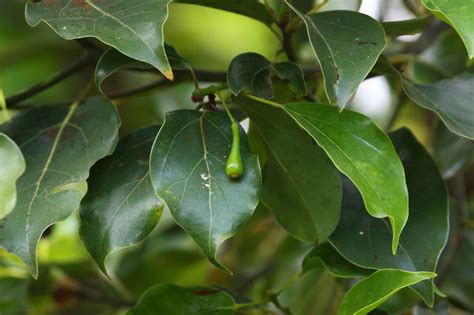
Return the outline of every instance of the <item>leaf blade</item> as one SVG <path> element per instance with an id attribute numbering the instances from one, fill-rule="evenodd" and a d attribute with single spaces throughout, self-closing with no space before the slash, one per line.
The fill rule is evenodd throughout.
<path id="1" fill-rule="evenodd" d="M 132 2 L 128 1 L 114 1 L 114 3 L 100 2 L 92 0 L 75 1 L 71 0 L 59 0 L 57 1 L 45 1 L 27 4 L 25 11 L 26 20 L 30 26 L 36 26 L 42 21 L 49 25 L 58 35 L 68 40 L 86 37 L 94 37 L 118 50 L 131 58 L 151 64 L 161 72 L 168 79 L 173 80 L 173 74 L 167 58 L 164 46 L 163 26 L 168 16 L 168 7 L 170 0 L 141 0 Z M 154 28 L 159 30 L 151 33 Z"/>
<path id="2" fill-rule="evenodd" d="M 351 11 L 330 11 L 309 15 L 305 15 L 285 1 L 295 13 L 301 17 L 305 24 L 311 45 L 321 67 L 325 83 L 325 91 L 331 103 L 336 105 L 342 110 L 355 92 L 359 84 L 363 81 L 375 64 L 386 45 L 385 34 L 381 25 L 370 17 L 360 13 Z"/>
<path id="3" fill-rule="evenodd" d="M 334 230 L 339 219 L 341 195 L 342 195 L 341 184 L 338 172 L 321 148 L 315 144 L 283 110 L 263 104 L 245 97 L 238 97 L 236 102 L 243 111 L 249 116 L 268 148 L 268 159 L 263 172 L 262 201 L 274 214 L 277 220 L 289 233 L 302 240 L 311 242 L 324 241 Z M 288 209 L 292 209 L 291 214 Z"/>
<path id="4" fill-rule="evenodd" d="M 14 209 L 17 200 L 16 183 L 19 178 L 25 171 L 25 161 L 20 149 L 7 135 L 0 133 L 0 161 L 3 161 L 0 165 L 0 220 L 4 218 L 9 213 Z"/>
<path id="5" fill-rule="evenodd" d="M 416 283 L 420 281 L 435 277 L 436 274 L 429 272 L 410 272 L 393 269 L 386 269 L 377 271 L 371 275 L 355 284 L 345 295 L 338 310 L 338 315 L 351 315 L 355 314 L 359 315 L 366 314 L 384 302 L 392 295 L 403 288 Z M 375 287 L 378 290 L 370 290 Z"/>
<path id="6" fill-rule="evenodd" d="M 27 167 L 25 172 L 18 182 L 18 200 L 15 208 L 3 221 L 3 228 L 0 232 L 0 246 L 18 256 L 25 262 L 33 276 L 36 277 L 38 272 L 36 250 L 40 237 L 47 227 L 68 217 L 77 207 L 81 198 L 80 192 L 76 190 L 61 190 L 70 189 L 67 184 L 82 182 L 88 177 L 89 168 L 98 160 L 111 153 L 117 141 L 118 135 L 119 118 L 114 106 L 97 98 L 91 98 L 81 106 L 61 107 L 53 106 L 35 107 L 18 115 L 8 123 L 1 126 L 1 130 L 7 134 L 19 144 L 25 158 Z"/>
<path id="7" fill-rule="evenodd" d="M 131 246 L 146 238 L 159 221 L 164 206 L 162 201 L 155 195 L 150 182 L 148 159 L 152 144 L 160 126 L 154 125 L 139 130 L 119 141 L 117 148 L 112 155 L 100 161 L 92 168 L 90 177 L 88 181 L 89 190 L 81 204 L 81 218 L 82 224 L 80 230 L 81 240 L 102 271 L 106 273 L 105 264 L 107 257 L 119 249 Z"/>
<path id="8" fill-rule="evenodd" d="M 395 254 L 400 236 L 408 217 L 408 197 L 403 167 L 388 136 L 365 116 L 348 110 L 338 114 L 337 108 L 321 104 L 305 103 L 289 103 L 283 107 L 303 129 L 307 131 L 313 138 L 326 152 L 337 168 L 352 180 L 362 193 L 367 210 L 371 215 L 377 218 L 389 217 L 393 233 L 392 250 Z M 387 186 L 388 181 L 392 184 Z M 366 174 L 370 174 L 369 178 Z"/>
<path id="9" fill-rule="evenodd" d="M 250 217 L 257 206 L 261 183 L 260 169 L 257 157 L 250 153 L 245 135 L 241 128 L 241 155 L 245 170 L 243 176 L 237 181 L 230 179 L 225 172 L 225 164 L 226 158 L 230 151 L 232 137 L 229 120 L 225 113 L 206 112 L 202 113 L 188 110 L 181 110 L 168 113 L 164 123 L 154 143 L 150 160 L 150 170 L 154 189 L 158 196 L 165 201 L 175 221 L 193 238 L 210 261 L 224 270 L 228 270 L 216 260 L 216 249 L 223 241 L 233 235 L 241 224 Z M 186 158 L 182 158 L 184 152 L 186 152 Z"/>

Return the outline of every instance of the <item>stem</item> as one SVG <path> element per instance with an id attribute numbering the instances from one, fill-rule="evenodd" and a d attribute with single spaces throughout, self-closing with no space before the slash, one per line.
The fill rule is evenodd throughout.
<path id="1" fill-rule="evenodd" d="M 217 94 L 218 92 L 229 88 L 227 83 L 221 83 L 223 84 L 212 85 L 205 88 L 200 88 L 196 89 L 193 93 L 193 97 L 194 96 L 201 98 L 211 94 Z"/>
<path id="2" fill-rule="evenodd" d="M 264 103 L 271 106 L 279 108 L 283 108 L 283 106 L 279 104 L 266 99 L 261 98 L 253 95 L 242 92 L 241 93 L 242 95 L 248 98 L 259 102 Z"/>
<path id="3" fill-rule="evenodd" d="M 382 22 L 382 25 L 385 31 L 387 36 L 395 37 L 401 35 L 409 35 L 418 33 L 422 31 L 429 23 L 431 17 L 430 15 L 426 15 L 421 17 L 407 20 L 386 22 Z"/>
<path id="4" fill-rule="evenodd" d="M 52 77 L 48 80 L 41 82 L 15 95 L 9 96 L 6 100 L 7 107 L 11 107 L 25 100 L 42 92 L 59 83 L 74 74 L 84 69 L 85 66 L 90 64 L 93 59 L 93 55 L 87 51 L 78 59 L 73 62 L 57 73 Z"/>
<path id="5" fill-rule="evenodd" d="M 4 94 L 2 89 L 0 87 L 0 107 L 4 116 L 5 120 L 8 121 L 12 118 L 11 117 L 9 113 L 7 108 Z"/>

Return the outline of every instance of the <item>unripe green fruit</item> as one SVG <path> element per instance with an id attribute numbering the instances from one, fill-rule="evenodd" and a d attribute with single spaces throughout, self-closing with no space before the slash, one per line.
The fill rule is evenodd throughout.
<path id="1" fill-rule="evenodd" d="M 229 177 L 233 179 L 237 179 L 241 177 L 243 173 L 243 166 L 240 153 L 240 141 L 239 128 L 237 124 L 233 123 L 231 127 L 233 137 L 232 146 L 226 165 L 226 173 Z"/>

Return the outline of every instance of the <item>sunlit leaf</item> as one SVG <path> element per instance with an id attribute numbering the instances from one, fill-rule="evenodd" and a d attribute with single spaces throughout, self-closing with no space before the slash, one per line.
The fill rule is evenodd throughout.
<path id="1" fill-rule="evenodd" d="M 22 153 L 16 144 L 9 137 L 2 133 L 0 133 L 0 206 L 0 219 L 4 218 L 15 206 L 17 198 L 16 186 L 16 182 L 23 173 L 25 169 L 25 162 Z"/>
<path id="2" fill-rule="evenodd" d="M 138 0 L 134 1 L 122 0 L 108 1 L 86 0 L 45 0 L 38 2 L 27 2 L 25 13 L 28 24 L 35 27 L 42 21 L 49 25 L 60 36 L 68 40 L 89 37 L 94 37 L 118 50 L 131 58 L 151 64 L 159 70 L 170 80 L 174 77 L 166 55 L 164 44 L 163 27 L 168 15 L 168 7 L 170 0 Z"/>
<path id="3" fill-rule="evenodd" d="M 358 192 L 350 183 L 346 182 L 343 198 L 343 204 L 340 222 L 336 230 L 330 237 L 330 241 L 346 259 L 366 268 L 382 269 L 387 268 L 394 268 L 412 271 L 435 271 L 440 254 L 446 243 L 448 235 L 448 201 L 445 185 L 435 163 L 429 154 L 407 129 L 401 129 L 391 134 L 391 138 L 404 165 L 409 195 L 410 214 L 405 228 L 400 239 L 400 248 L 397 255 L 393 255 L 389 248 L 391 234 L 389 226 L 380 220 L 376 220 L 366 214 L 363 202 Z M 423 297 L 427 304 L 432 305 L 433 301 L 433 281 L 423 281 L 412 288 Z"/>
<path id="4" fill-rule="evenodd" d="M 91 98 L 81 105 L 75 104 L 69 107 L 50 106 L 36 107 L 18 114 L 8 123 L 0 126 L 0 130 L 10 136 L 19 146 L 26 160 L 26 171 L 17 182 L 18 200 L 14 210 L 2 220 L 0 232 L 0 246 L 18 256 L 25 262 L 33 276 L 37 276 L 38 271 L 36 255 L 36 250 L 40 237 L 47 227 L 68 217 L 78 206 L 81 199 L 81 193 L 69 184 L 82 182 L 88 178 L 90 167 L 98 160 L 111 153 L 117 143 L 119 120 L 115 106 L 98 98 Z"/>
<path id="5" fill-rule="evenodd" d="M 463 40 L 470 58 L 474 58 L 474 2 L 462 0 L 422 0 L 422 3 L 434 14 L 439 18 L 452 26 L 458 33 Z"/>
<path id="6" fill-rule="evenodd" d="M 295 120 L 326 152 L 338 169 L 349 177 L 361 192 L 365 205 L 369 214 L 376 218 L 389 218 L 391 224 L 393 237 L 392 244 L 392 252 L 396 253 L 400 236 L 408 217 L 408 196 L 403 167 L 392 143 L 387 135 L 368 118 L 358 113 L 347 110 L 339 114 L 337 107 L 313 103 L 302 103 L 287 104 L 283 107 Z"/>
<path id="7" fill-rule="evenodd" d="M 292 9 L 304 20 L 310 42 L 321 67 L 324 78 L 326 93 L 331 103 L 336 104 L 340 109 L 344 108 L 356 90 L 358 86 L 365 78 L 376 62 L 379 56 L 385 47 L 385 32 L 378 22 L 366 15 L 352 11 L 330 11 L 309 15 L 305 15 L 294 8 Z"/>
<path id="8" fill-rule="evenodd" d="M 376 272 L 354 285 L 345 295 L 338 310 L 338 315 L 361 315 L 366 314 L 387 300 L 388 298 L 401 289 L 427 279 L 433 278 L 437 274 L 430 272 L 409 272 L 401 270 L 391 269 L 385 269 Z"/>

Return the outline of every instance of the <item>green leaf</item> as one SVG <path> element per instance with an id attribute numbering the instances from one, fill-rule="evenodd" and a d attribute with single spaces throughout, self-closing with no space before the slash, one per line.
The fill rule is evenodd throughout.
<path id="1" fill-rule="evenodd" d="M 117 143 L 119 122 L 119 118 L 113 105 L 98 98 L 91 98 L 81 105 L 74 104 L 69 107 L 50 106 L 36 107 L 18 114 L 8 123 L 0 126 L 0 130 L 8 135 L 19 145 L 26 160 L 26 171 L 17 182 L 18 198 L 16 208 L 1 222 L 0 237 L 0 246 L 19 257 L 23 260 L 34 277 L 38 274 L 36 250 L 41 234 L 51 225 L 65 219 L 78 207 L 81 197 L 80 191 L 74 189 L 70 184 L 86 181 L 90 167 L 98 160 L 111 153 Z"/>
<path id="2" fill-rule="evenodd" d="M 306 255 L 303 262 L 303 273 L 305 273 L 316 268 L 323 266 L 330 273 L 336 277 L 349 278 L 353 278 L 363 276 L 367 276 L 372 271 L 361 268 L 349 262 L 328 243 L 324 243 L 317 246 Z"/>
<path id="3" fill-rule="evenodd" d="M 395 77 L 401 80 L 405 93 L 417 104 L 436 113 L 450 130 L 457 134 L 470 139 L 474 139 L 474 124 L 472 124 L 472 117 L 474 117 L 474 108 L 470 102 L 474 97 L 474 90 L 471 88 L 474 83 L 474 74 L 467 72 L 458 75 L 452 78 L 439 81 L 433 84 L 417 84 L 404 77 L 393 67 L 385 56 L 381 56 L 375 68 L 375 72 Z"/>
<path id="4" fill-rule="evenodd" d="M 266 9 L 264 5 L 257 0 L 176 0 L 173 2 L 192 4 L 204 6 L 227 11 L 246 16 L 260 21 L 265 24 L 269 25 L 274 22 L 272 18 Z"/>
<path id="5" fill-rule="evenodd" d="M 469 311 L 474 312 L 474 270 L 472 267 L 474 264 L 474 231 L 471 229 L 466 229 L 453 237 L 460 239 L 459 247 L 453 254 L 452 258 L 450 258 L 452 263 L 446 273 L 446 278 L 442 285 L 441 289 L 452 299 L 464 306 Z"/>
<path id="6" fill-rule="evenodd" d="M 452 77 L 466 70 L 466 66 L 468 62 L 468 57 L 462 41 L 456 33 L 452 29 L 448 29 L 440 34 L 432 44 L 427 49 L 410 61 L 409 66 L 409 70 L 417 83 L 432 83 L 442 79 Z"/>
<path id="7" fill-rule="evenodd" d="M 100 161 L 92 168 L 90 177 L 88 181 L 89 191 L 81 203 L 81 218 L 82 224 L 80 232 L 83 243 L 102 271 L 106 272 L 105 261 L 108 256 L 119 249 L 133 245 L 144 239 L 153 229 L 159 221 L 164 204 L 154 193 L 149 174 L 149 156 L 152 144 L 161 126 L 153 125 L 137 131 L 121 140 L 112 155 Z"/>
<path id="8" fill-rule="evenodd" d="M 308 134 L 324 149 L 338 169 L 349 177 L 361 192 L 366 207 L 369 214 L 377 218 L 389 217 L 393 236 L 392 245 L 392 252 L 396 252 L 400 236 L 408 217 L 408 197 L 403 167 L 389 138 L 383 131 L 368 118 L 361 114 L 347 110 L 339 114 L 337 107 L 319 104 L 304 102 L 288 104 L 283 107 Z"/>
<path id="9" fill-rule="evenodd" d="M 95 71 L 95 83 L 96 87 L 101 94 L 105 97 L 107 97 L 102 89 L 102 83 L 110 76 L 119 71 L 132 68 L 145 69 L 152 69 L 152 66 L 148 64 L 129 57 L 125 55 L 113 48 L 110 48 L 102 54 L 97 63 Z M 190 70 L 191 68 L 181 56 L 176 51 L 173 47 L 165 44 L 165 49 L 170 65 L 173 70 Z"/>
<path id="10" fill-rule="evenodd" d="M 365 213 L 364 205 L 357 190 L 347 182 L 345 186 L 341 219 L 336 230 L 330 237 L 330 241 L 343 256 L 350 261 L 362 267 L 375 269 L 394 268 L 412 271 L 435 271 L 440 254 L 446 243 L 448 236 L 448 200 L 445 185 L 435 163 L 429 154 L 407 129 L 401 129 L 392 133 L 391 137 L 404 164 L 409 195 L 410 214 L 403 234 L 400 239 L 400 249 L 395 257 L 388 248 L 390 241 L 390 229 L 383 221 L 375 220 Z M 423 297 L 427 304 L 432 305 L 433 301 L 433 281 L 425 281 L 413 287 L 416 292 Z"/>
<path id="11" fill-rule="evenodd" d="M 2 133 L 0 133 L 0 209 L 0 220 L 13 210 L 15 206 L 17 198 L 16 186 L 16 182 L 20 176 L 24 173 L 25 167 L 25 162 L 22 154 L 16 143 L 12 141 L 9 137 Z"/>
<path id="12" fill-rule="evenodd" d="M 474 2 L 462 0 L 422 0 L 422 2 L 426 8 L 439 18 L 452 26 L 458 33 L 464 42 L 467 49 L 468 54 L 471 59 L 474 58 Z"/>
<path id="13" fill-rule="evenodd" d="M 324 77 L 326 93 L 331 103 L 337 105 L 340 109 L 344 108 L 356 90 L 358 86 L 365 78 L 375 64 L 379 56 L 385 47 L 385 33 L 380 24 L 369 16 L 354 11 L 331 11 L 308 15 L 304 15 L 290 5 L 295 12 L 302 18 L 306 26 L 309 39 L 319 63 Z"/>
<path id="14" fill-rule="evenodd" d="M 278 222 L 291 234 L 299 239 L 311 242 L 324 241 L 334 230 L 339 219 L 342 194 L 341 182 L 338 172 L 325 153 L 297 124 L 284 110 L 240 96 L 236 101 L 239 106 L 250 118 L 256 130 L 266 144 L 268 155 L 268 159 L 263 171 L 262 201 L 274 214 Z"/>
<path id="15" fill-rule="evenodd" d="M 301 98 L 307 95 L 307 89 L 303 72 L 301 68 L 295 63 L 291 62 L 281 62 L 273 65 L 273 71 L 280 79 L 288 81 L 289 86 L 292 91 L 296 94 L 296 97 Z"/>
<path id="16" fill-rule="evenodd" d="M 356 284 L 347 292 L 342 301 L 338 311 L 338 315 L 359 315 L 366 314 L 387 300 L 395 293 L 401 289 L 427 279 L 433 278 L 437 274 L 430 272 L 409 272 L 401 270 L 389 269 L 386 269 L 377 271 L 368 277 L 360 281 Z"/>
<path id="17" fill-rule="evenodd" d="M 271 76 L 274 74 L 283 80 L 287 80 L 290 88 L 298 97 L 304 97 L 307 93 L 307 89 L 303 73 L 301 69 L 297 64 L 290 62 L 283 62 L 274 64 L 261 55 L 256 53 L 245 53 L 239 55 L 233 59 L 229 66 L 227 73 L 227 80 L 231 91 L 234 95 L 238 95 L 241 91 L 245 91 L 263 98 L 271 99 L 273 96 Z"/>
<path id="18" fill-rule="evenodd" d="M 441 172 L 445 178 L 449 178 L 453 176 L 474 158 L 474 141 L 458 136 L 447 129 L 442 123 L 438 123 L 435 128 L 433 138 L 433 155 Z"/>
<path id="19" fill-rule="evenodd" d="M 217 288 L 207 286 L 205 287 L 188 287 L 186 288 L 171 284 L 159 284 L 147 290 L 138 302 L 136 306 L 127 313 L 127 315 L 152 315 L 156 314 L 177 315 L 202 315 L 206 314 L 213 315 L 230 315 L 234 314 L 235 303 L 233 299 L 229 294 Z"/>
<path id="20" fill-rule="evenodd" d="M 166 55 L 164 44 L 163 27 L 168 15 L 168 5 L 170 0 L 103 1 L 85 0 L 78 1 L 72 0 L 56 0 L 27 3 L 25 12 L 26 20 L 30 26 L 36 26 L 42 21 L 49 25 L 58 35 L 68 40 L 89 37 L 94 37 L 118 50 L 131 58 L 151 64 L 160 71 L 169 79 L 173 79 L 173 74 Z"/>
<path id="21" fill-rule="evenodd" d="M 474 106 L 471 105 L 474 98 L 474 74 L 468 73 L 462 73 L 451 79 L 442 80 L 430 85 L 419 84 L 413 83 L 402 77 L 403 86 L 406 93 L 411 99 L 419 105 L 436 113 L 451 131 L 462 136 L 470 139 L 474 139 L 474 126 L 473 122 L 474 112 Z"/>
<path id="22" fill-rule="evenodd" d="M 226 270 L 215 258 L 217 247 L 225 240 L 235 234 L 241 224 L 251 216 L 258 203 L 261 184 L 261 175 L 257 157 L 250 153 L 245 134 L 240 127 L 241 156 L 245 171 L 239 180 L 230 179 L 225 172 L 226 161 L 231 147 L 232 137 L 230 120 L 224 112 L 202 112 L 187 110 L 178 110 L 167 114 L 165 121 L 153 145 L 150 161 L 152 183 L 157 195 L 165 201 L 177 223 L 195 240 L 209 260 L 217 266 Z"/>

